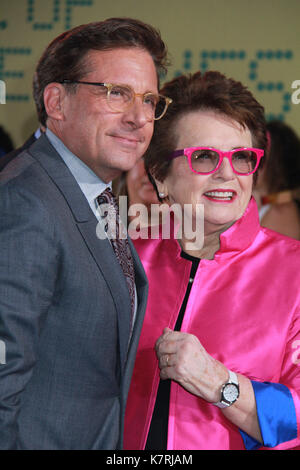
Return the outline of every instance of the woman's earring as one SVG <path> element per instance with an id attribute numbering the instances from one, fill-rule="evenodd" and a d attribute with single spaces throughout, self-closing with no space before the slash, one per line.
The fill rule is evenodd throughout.
<path id="1" fill-rule="evenodd" d="M 159 192 L 159 196 L 160 198 L 164 198 L 165 196 L 166 195 L 162 192 Z"/>

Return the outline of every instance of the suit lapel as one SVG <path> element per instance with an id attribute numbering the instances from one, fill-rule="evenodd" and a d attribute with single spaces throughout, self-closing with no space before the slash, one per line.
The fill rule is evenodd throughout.
<path id="1" fill-rule="evenodd" d="M 135 272 L 135 281 L 137 290 L 138 302 L 138 306 L 136 316 L 135 323 L 129 347 L 128 356 L 128 361 L 130 364 L 130 357 L 133 350 L 134 357 L 136 350 L 137 346 L 143 321 L 146 308 L 147 297 L 148 291 L 148 284 L 146 275 L 143 267 L 141 263 L 140 259 L 130 238 L 128 238 L 131 250 L 133 257 Z"/>
<path id="2" fill-rule="evenodd" d="M 125 278 L 120 265 L 107 238 L 100 241 L 96 234 L 97 226 L 97 221 L 91 221 L 78 223 L 77 225 L 88 248 L 106 281 L 114 302 L 118 315 L 118 322 L 121 364 L 123 369 L 126 359 L 130 330 L 131 302 Z"/>
<path id="3" fill-rule="evenodd" d="M 60 156 L 53 147 L 44 134 L 35 144 L 31 146 L 29 152 L 41 165 L 62 194 L 74 216 L 78 228 L 88 248 L 105 280 L 113 298 L 118 315 L 118 320 L 120 351 L 121 369 L 123 371 L 126 360 L 128 347 L 128 340 L 130 332 L 130 297 L 125 278 L 111 246 L 107 238 L 101 239 L 97 236 L 98 224 L 97 220 L 80 188 L 72 174 Z"/>

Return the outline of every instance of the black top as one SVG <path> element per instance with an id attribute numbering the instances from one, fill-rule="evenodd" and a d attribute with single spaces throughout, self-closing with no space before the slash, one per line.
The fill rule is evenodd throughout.
<path id="1" fill-rule="evenodd" d="M 167 448 L 168 422 L 169 414 L 169 404 L 171 380 L 160 380 L 153 414 L 145 449 L 148 450 L 166 450 Z M 174 330 L 176 331 L 180 331 L 189 296 L 193 282 L 200 260 L 201 259 L 188 255 L 182 251 L 180 256 L 192 262 L 190 274 L 190 278 L 185 295 L 176 323 Z"/>

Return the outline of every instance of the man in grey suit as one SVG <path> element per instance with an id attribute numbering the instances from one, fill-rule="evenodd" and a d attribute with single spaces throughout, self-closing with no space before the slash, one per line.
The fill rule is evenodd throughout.
<path id="1" fill-rule="evenodd" d="M 47 131 L 31 146 L 11 161 L 0 174 L 0 339 L 5 348 L 5 359 L 0 362 L 0 449 L 122 449 L 123 422 L 127 395 L 146 304 L 147 282 L 143 268 L 129 239 L 128 263 L 133 262 L 135 288 L 131 297 L 125 275 L 126 267 L 115 254 L 113 240 L 97 236 L 103 215 L 98 209 L 99 196 L 121 172 L 131 169 L 146 151 L 152 135 L 154 120 L 163 116 L 169 101 L 158 95 L 158 75 L 166 61 L 166 49 L 158 32 L 149 25 L 127 18 L 116 18 L 80 26 L 62 34 L 48 45 L 37 66 L 37 104 L 39 120 Z"/>

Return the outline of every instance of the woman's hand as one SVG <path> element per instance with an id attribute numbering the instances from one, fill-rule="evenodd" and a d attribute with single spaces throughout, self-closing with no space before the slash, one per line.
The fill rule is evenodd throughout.
<path id="1" fill-rule="evenodd" d="M 177 382 L 189 392 L 210 402 L 218 402 L 220 399 L 220 393 L 222 385 L 228 380 L 228 371 L 225 366 L 210 356 L 203 347 L 197 337 L 191 334 L 173 331 L 168 328 L 165 328 L 162 335 L 156 342 L 156 351 L 161 371 L 160 375 L 161 379 L 171 379 Z"/>
<path id="2" fill-rule="evenodd" d="M 206 351 L 196 336 L 186 333 L 173 331 L 168 328 L 165 328 L 162 335 L 156 342 L 156 351 L 159 362 L 159 366 L 161 370 L 160 375 L 162 379 L 171 379 L 177 382 L 189 392 L 206 400 L 206 401 L 214 403 L 219 401 L 221 397 L 221 389 L 223 384 L 228 380 L 229 376 L 227 368 L 221 363 L 210 356 Z M 255 398 L 251 381 L 245 376 L 238 374 L 240 389 L 240 395 L 237 401 L 231 406 L 220 410 L 228 420 L 257 440 L 262 443 L 262 439 L 258 422 Z"/>

